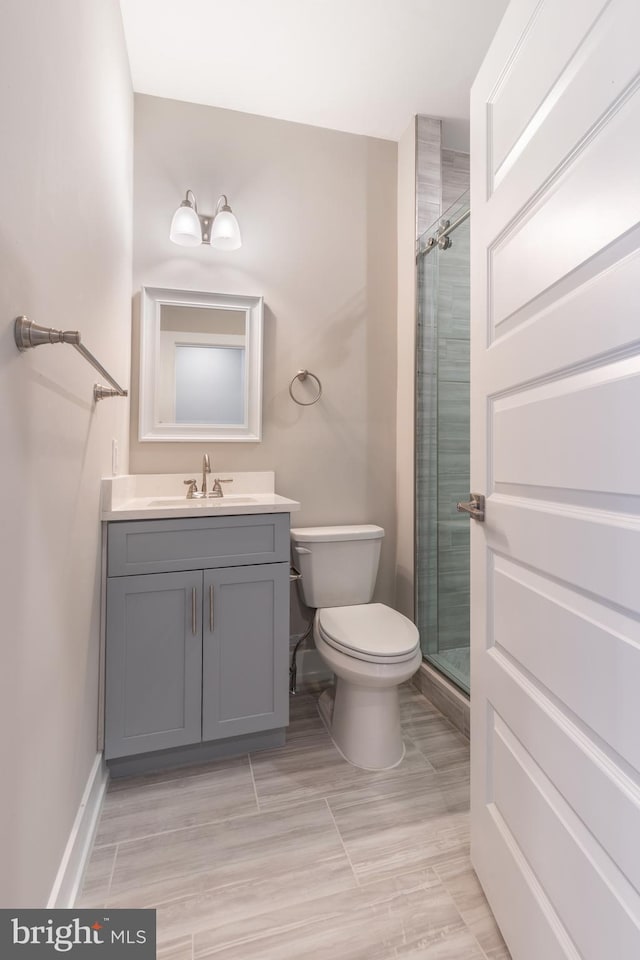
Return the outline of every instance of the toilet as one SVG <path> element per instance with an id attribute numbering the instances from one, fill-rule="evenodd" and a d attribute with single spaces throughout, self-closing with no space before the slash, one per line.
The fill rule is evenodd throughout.
<path id="1" fill-rule="evenodd" d="M 418 630 L 410 620 L 384 604 L 372 602 L 384 529 L 374 525 L 294 528 L 291 532 L 294 561 L 302 576 L 300 583 L 305 603 L 315 609 L 314 636 L 317 650 L 336 678 L 334 689 L 325 691 L 319 699 L 319 710 L 336 746 L 345 759 L 356 766 L 371 770 L 389 769 L 400 763 L 404 755 L 399 708 L 398 686 L 412 676 L 422 662 Z"/>

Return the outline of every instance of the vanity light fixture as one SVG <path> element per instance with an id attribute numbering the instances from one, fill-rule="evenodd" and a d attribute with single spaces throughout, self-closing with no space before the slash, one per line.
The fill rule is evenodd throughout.
<path id="1" fill-rule="evenodd" d="M 196 198 L 190 188 L 186 193 L 185 198 L 173 215 L 169 236 L 171 241 L 182 246 L 197 246 L 201 244 L 208 244 L 218 249 L 233 250 L 238 249 L 242 243 L 238 222 L 229 205 L 226 195 L 220 195 L 213 216 L 202 215 L 198 212 Z"/>

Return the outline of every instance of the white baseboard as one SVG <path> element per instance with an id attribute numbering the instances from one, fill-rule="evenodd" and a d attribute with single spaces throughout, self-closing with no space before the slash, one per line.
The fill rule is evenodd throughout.
<path id="1" fill-rule="evenodd" d="M 62 858 L 47 905 L 48 908 L 69 908 L 73 906 L 80 890 L 86 866 L 91 853 L 92 845 L 106 791 L 109 775 L 102 753 L 97 753 L 90 772 L 85 788 Z"/>

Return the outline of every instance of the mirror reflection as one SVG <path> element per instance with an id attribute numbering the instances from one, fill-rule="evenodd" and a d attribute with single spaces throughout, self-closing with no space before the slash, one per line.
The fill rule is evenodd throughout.
<path id="1" fill-rule="evenodd" d="M 243 424 L 245 420 L 246 344 L 246 315 L 244 311 L 168 304 L 162 304 L 160 315 L 160 368 L 158 380 L 158 414 L 160 423 L 195 424 Z"/>

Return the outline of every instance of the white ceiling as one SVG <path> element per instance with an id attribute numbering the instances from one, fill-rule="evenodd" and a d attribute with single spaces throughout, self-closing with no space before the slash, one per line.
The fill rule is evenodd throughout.
<path id="1" fill-rule="evenodd" d="M 120 0 L 135 90 L 142 93 L 205 104 L 389 139 L 398 139 L 416 113 L 446 118 L 445 139 L 449 146 L 464 148 L 468 140 L 469 92 L 471 84 L 509 0 Z"/>

